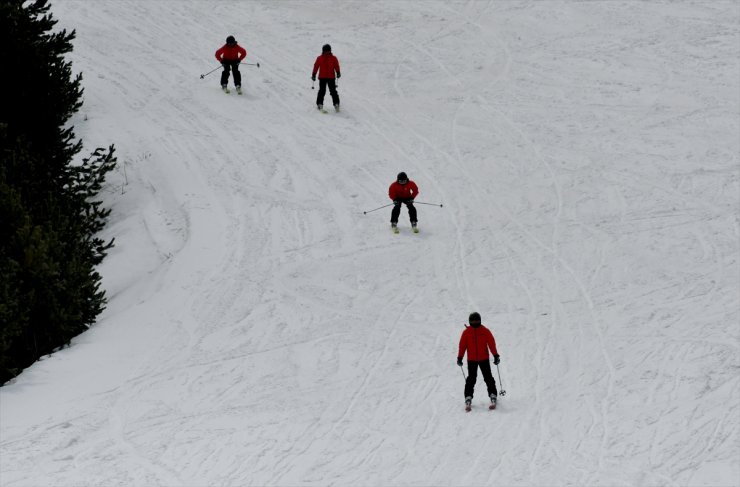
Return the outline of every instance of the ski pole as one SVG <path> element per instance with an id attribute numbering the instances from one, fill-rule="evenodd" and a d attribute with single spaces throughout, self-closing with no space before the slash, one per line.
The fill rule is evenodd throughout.
<path id="1" fill-rule="evenodd" d="M 501 387 L 500 395 L 503 396 L 505 396 L 506 392 L 503 388 L 503 385 L 501 379 L 500 372 L 498 364 L 496 364 L 498 376 L 499 376 L 499 384 Z"/>
<path id="2" fill-rule="evenodd" d="M 365 214 L 376 211 L 377 210 L 388 207 L 389 206 L 391 206 L 395 203 L 391 203 L 371 210 L 369 210 L 362 213 Z"/>
<path id="3" fill-rule="evenodd" d="M 465 375 L 464 370 L 462 365 L 460 365 L 461 372 L 463 375 L 465 381 L 467 381 L 467 377 Z"/>
<path id="4" fill-rule="evenodd" d="M 443 205 L 441 204 L 432 203 L 420 202 L 413 202 L 416 204 L 428 205 L 433 206 L 443 207 Z"/>
<path id="5" fill-rule="evenodd" d="M 221 68 L 223 66 L 219 65 L 218 67 L 207 73 L 203 74 L 200 75 L 200 79 L 202 79 Z"/>
<path id="6" fill-rule="evenodd" d="M 240 63 L 243 64 L 253 66 L 257 66 L 259 69 L 260 65 L 257 61 L 257 63 Z"/>

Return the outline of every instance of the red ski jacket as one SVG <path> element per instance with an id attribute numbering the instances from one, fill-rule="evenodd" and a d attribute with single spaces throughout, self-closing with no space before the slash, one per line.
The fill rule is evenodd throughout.
<path id="1" fill-rule="evenodd" d="M 335 79 L 335 72 L 338 76 L 340 73 L 340 68 L 338 59 L 330 52 L 326 52 L 316 58 L 312 74 L 312 76 L 316 76 L 317 72 L 319 72 L 319 79 Z"/>
<path id="2" fill-rule="evenodd" d="M 494 356 L 498 354 L 494 337 L 490 330 L 481 324 L 479 327 L 466 327 L 461 336 L 460 340 L 458 357 L 462 358 L 467 350 L 468 361 L 484 361 L 489 359 L 488 349 Z"/>
<path id="3" fill-rule="evenodd" d="M 417 185 L 413 181 L 409 180 L 406 184 L 401 184 L 396 181 L 391 184 L 388 192 L 390 199 L 395 200 L 412 200 L 418 195 L 419 191 Z"/>
<path id="4" fill-rule="evenodd" d="M 220 62 L 225 61 L 241 61 L 248 55 L 245 49 L 237 44 L 233 46 L 229 46 L 228 44 L 224 44 L 221 48 L 216 51 L 215 55 L 216 59 Z"/>

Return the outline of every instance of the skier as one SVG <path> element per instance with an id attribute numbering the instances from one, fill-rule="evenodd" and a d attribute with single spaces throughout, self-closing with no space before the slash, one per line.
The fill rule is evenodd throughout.
<path id="1" fill-rule="evenodd" d="M 463 357 L 467 350 L 468 366 L 468 374 L 464 390 L 466 411 L 470 411 L 477 374 L 477 370 L 479 367 L 485 381 L 491 404 L 489 409 L 495 409 L 497 401 L 497 393 L 496 384 L 491 371 L 488 350 L 493 354 L 495 366 L 500 363 L 500 357 L 497 351 L 495 340 L 490 330 L 481 323 L 480 313 L 474 312 L 469 315 L 468 321 L 471 327 L 466 327 L 461 336 L 457 361 L 457 365 L 463 367 Z"/>
<path id="2" fill-rule="evenodd" d="M 322 54 L 316 58 L 312 73 L 312 80 L 315 81 L 318 71 L 319 83 L 319 89 L 316 102 L 318 110 L 323 111 L 323 103 L 327 85 L 328 85 L 333 104 L 336 111 L 340 112 L 340 101 L 336 89 L 335 74 L 338 80 L 341 76 L 339 61 L 332 53 L 330 44 L 325 44 L 322 48 Z"/>
<path id="3" fill-rule="evenodd" d="M 241 74 L 238 68 L 241 61 L 247 56 L 247 52 L 243 47 L 239 46 L 233 35 L 229 35 L 226 39 L 226 44 L 217 50 L 215 54 L 216 59 L 221 63 L 224 69 L 221 76 L 221 85 L 224 92 L 229 93 L 228 86 L 227 88 L 230 70 L 234 73 L 234 83 L 238 94 L 242 94 L 241 87 Z"/>
<path id="4" fill-rule="evenodd" d="M 400 172 L 397 176 L 397 180 L 390 185 L 389 190 L 389 196 L 393 201 L 393 208 L 391 214 L 391 226 L 395 234 L 398 233 L 397 224 L 401 209 L 401 204 L 405 204 L 408 210 L 411 225 L 414 233 L 418 233 L 417 222 L 417 211 L 413 203 L 415 198 L 419 192 L 417 185 L 413 181 L 409 180 L 405 172 Z"/>

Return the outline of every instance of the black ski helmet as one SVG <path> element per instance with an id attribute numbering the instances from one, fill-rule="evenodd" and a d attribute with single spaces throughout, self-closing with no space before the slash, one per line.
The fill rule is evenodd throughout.
<path id="1" fill-rule="evenodd" d="M 408 178 L 405 172 L 399 172 L 397 176 L 397 181 L 400 182 L 404 182 L 404 183 L 408 181 Z"/>
<path id="2" fill-rule="evenodd" d="M 324 44 L 322 48 L 322 53 L 329 52 L 331 52 L 331 46 L 328 44 Z"/>
<path id="3" fill-rule="evenodd" d="M 479 313 L 478 312 L 474 312 L 469 315 L 469 317 L 468 322 L 472 325 L 473 322 L 480 323 L 481 321 L 481 317 Z"/>
<path id="4" fill-rule="evenodd" d="M 229 35 L 226 39 L 226 43 L 232 45 L 237 43 L 235 38 L 233 35 Z"/>

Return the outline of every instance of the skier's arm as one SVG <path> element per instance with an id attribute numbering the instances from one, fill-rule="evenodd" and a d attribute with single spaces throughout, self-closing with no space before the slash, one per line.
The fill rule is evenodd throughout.
<path id="1" fill-rule="evenodd" d="M 488 346 L 491 352 L 494 356 L 498 356 L 499 355 L 497 351 L 496 343 L 492 333 L 489 330 L 489 333 Z"/>
<path id="2" fill-rule="evenodd" d="M 240 46 L 238 52 L 241 56 L 239 57 L 239 61 L 240 61 L 246 58 L 247 54 L 246 49 Z"/>
<path id="3" fill-rule="evenodd" d="M 338 59 L 335 57 L 336 64 L 335 67 L 336 77 L 339 78 L 341 77 L 340 67 Z"/>
<path id="4" fill-rule="evenodd" d="M 394 187 L 394 186 L 392 183 L 389 187 L 388 194 L 390 199 L 394 201 L 395 201 L 395 192 L 393 191 Z"/>
<path id="5" fill-rule="evenodd" d="M 458 354 L 458 360 L 460 360 L 464 357 L 467 347 L 467 342 L 464 331 L 460 339 Z"/>
<path id="6" fill-rule="evenodd" d="M 319 64 L 320 58 L 317 58 L 314 65 L 312 73 L 312 77 L 315 77 L 317 73 L 319 68 Z"/>

